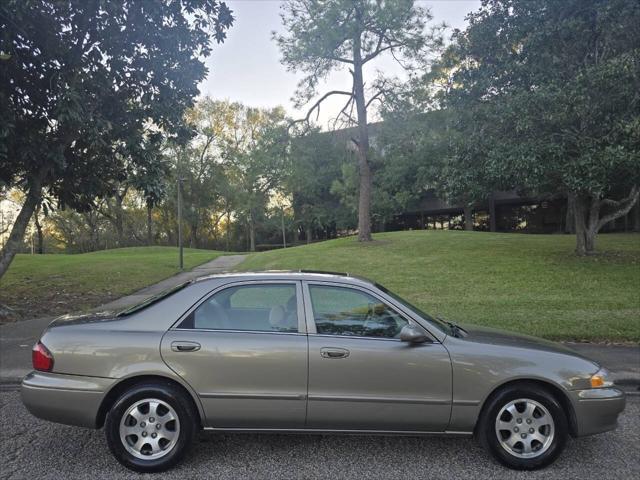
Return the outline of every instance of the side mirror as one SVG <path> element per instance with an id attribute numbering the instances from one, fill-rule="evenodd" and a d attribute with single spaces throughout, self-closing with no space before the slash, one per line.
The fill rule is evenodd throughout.
<path id="1" fill-rule="evenodd" d="M 400 340 L 404 342 L 415 343 L 423 343 L 428 341 L 428 337 L 419 327 L 412 325 L 407 325 L 402 328 L 400 335 Z"/>

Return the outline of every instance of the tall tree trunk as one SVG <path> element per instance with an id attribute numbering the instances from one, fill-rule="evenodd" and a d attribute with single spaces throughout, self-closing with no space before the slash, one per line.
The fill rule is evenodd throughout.
<path id="1" fill-rule="evenodd" d="M 496 211 L 495 201 L 493 191 L 490 195 L 489 200 L 489 214 L 490 232 L 496 232 L 497 228 L 497 224 Z"/>
<path id="2" fill-rule="evenodd" d="M 152 208 L 153 208 L 151 204 L 147 202 L 147 245 L 150 246 L 152 245 Z"/>
<path id="3" fill-rule="evenodd" d="M 590 198 L 583 196 L 575 196 L 574 201 L 574 215 L 575 223 L 576 245 L 576 254 L 582 256 L 587 255 L 591 251 L 589 247 L 593 247 L 595 243 L 593 239 L 589 239 L 589 227 L 588 222 L 590 206 Z"/>
<path id="4" fill-rule="evenodd" d="M 34 221 L 36 229 L 37 236 L 37 240 L 36 253 L 40 254 L 44 254 L 44 245 L 43 230 L 42 225 L 40 222 L 39 215 L 41 210 L 41 206 L 39 203 L 36 207 L 34 214 Z"/>
<path id="5" fill-rule="evenodd" d="M 190 247 L 193 248 L 198 248 L 198 226 L 197 222 L 192 222 L 190 225 Z"/>
<path id="6" fill-rule="evenodd" d="M 633 209 L 632 220 L 632 228 L 633 232 L 640 232 L 640 201 L 636 201 L 636 203 Z"/>
<path id="7" fill-rule="evenodd" d="M 603 200 L 599 198 L 586 195 L 576 195 L 574 207 L 575 217 L 576 245 L 576 255 L 589 255 L 595 252 L 597 233 L 601 230 L 603 226 L 615 219 L 627 214 L 633 206 L 637 202 L 640 195 L 640 187 L 634 186 L 631 190 L 630 195 L 621 201 Z M 610 212 L 602 216 L 600 214 L 603 206 L 607 206 Z"/>
<path id="8" fill-rule="evenodd" d="M 473 229 L 473 215 L 471 206 L 465 206 L 463 210 L 464 222 L 464 229 L 467 231 L 472 231 Z"/>
<path id="9" fill-rule="evenodd" d="M 371 241 L 371 214 L 370 210 L 371 204 L 372 174 L 368 160 L 369 148 L 369 136 L 367 124 L 367 112 L 364 94 L 364 86 L 362 66 L 360 31 L 355 35 L 353 50 L 354 54 L 353 71 L 353 88 L 356 106 L 358 127 L 358 137 L 357 154 L 359 170 L 359 195 L 358 218 L 358 240 L 362 242 Z"/>
<path id="10" fill-rule="evenodd" d="M 284 208 L 282 208 L 281 211 L 281 224 L 282 234 L 283 248 L 285 248 L 287 247 L 286 240 L 286 233 L 284 219 Z"/>
<path id="11" fill-rule="evenodd" d="M 23 240 L 27 226 L 41 198 L 41 179 L 34 179 L 26 196 L 25 201 L 12 227 L 9 237 L 0 254 L 0 279 L 6 273 L 20 246 Z"/>
<path id="12" fill-rule="evenodd" d="M 249 218 L 249 229 L 250 245 L 250 249 L 251 253 L 256 251 L 256 239 L 255 222 L 254 215 L 253 211 L 250 211 Z"/>
<path id="13" fill-rule="evenodd" d="M 231 228 L 230 215 L 230 211 L 227 211 L 226 234 L 226 251 L 230 251 L 230 234 Z"/>

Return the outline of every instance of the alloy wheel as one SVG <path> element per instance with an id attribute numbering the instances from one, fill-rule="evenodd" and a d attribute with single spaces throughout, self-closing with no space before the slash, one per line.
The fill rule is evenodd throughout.
<path id="1" fill-rule="evenodd" d="M 510 454 L 519 458 L 535 458 L 547 451 L 552 444 L 555 432 L 555 423 L 548 409 L 540 403 L 531 399 L 522 398 L 511 401 L 504 405 L 497 415 L 495 423 L 495 431 L 500 445 Z"/>
<path id="2" fill-rule="evenodd" d="M 180 422 L 176 412 L 167 402 L 154 398 L 137 401 L 127 409 L 120 422 L 120 440 L 127 451 L 135 457 L 146 460 L 153 460 L 161 458 L 168 454 L 175 446 L 178 440 L 180 432 Z"/>

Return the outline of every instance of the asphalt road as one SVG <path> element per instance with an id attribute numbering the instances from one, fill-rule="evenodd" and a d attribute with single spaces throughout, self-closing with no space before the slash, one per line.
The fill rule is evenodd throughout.
<path id="1" fill-rule="evenodd" d="M 103 432 L 49 423 L 32 417 L 21 404 L 18 391 L 12 390 L 0 391 L 0 479 L 120 479 L 143 478 L 181 479 L 192 478 L 247 479 L 339 479 L 343 478 L 358 479 L 503 479 L 614 479 L 640 478 L 640 396 L 631 396 L 617 431 L 571 441 L 559 460 L 546 470 L 535 472 L 512 472 L 494 463 L 472 439 L 462 439 L 427 437 L 392 437 L 222 434 L 202 433 L 181 465 L 163 475 L 151 476 L 138 476 L 120 466 L 108 451 Z"/>

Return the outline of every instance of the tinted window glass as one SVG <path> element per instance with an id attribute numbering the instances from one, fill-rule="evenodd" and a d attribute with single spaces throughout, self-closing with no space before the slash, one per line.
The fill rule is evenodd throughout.
<path id="1" fill-rule="evenodd" d="M 296 287 L 292 284 L 265 284 L 261 285 L 246 285 L 227 288 L 213 295 L 197 308 L 180 327 L 184 328 L 257 331 L 298 332 L 298 325 Z"/>
<path id="2" fill-rule="evenodd" d="M 348 288 L 328 286 L 310 285 L 309 287 L 317 333 L 322 334 L 369 337 L 398 338 L 401 330 L 408 323 L 399 314 L 376 298 L 364 292 Z"/>

